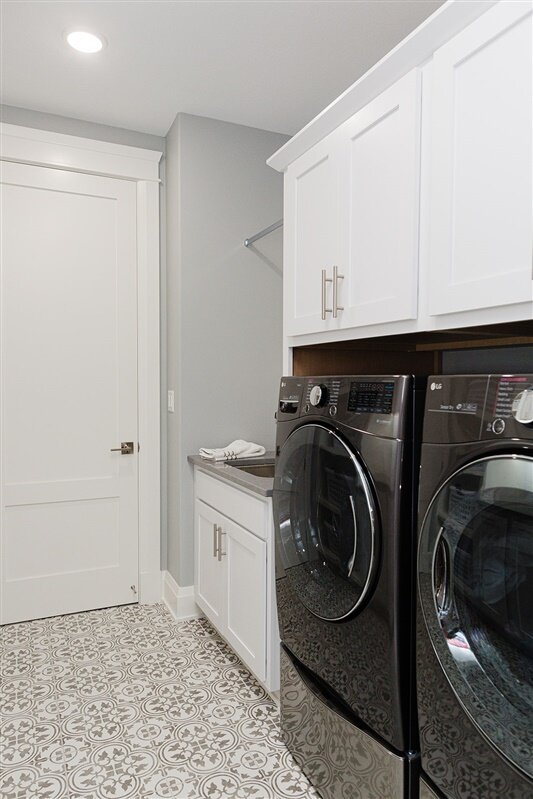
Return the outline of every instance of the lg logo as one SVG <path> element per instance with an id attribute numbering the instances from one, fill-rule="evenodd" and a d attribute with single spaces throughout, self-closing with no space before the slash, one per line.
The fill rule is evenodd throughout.
<path id="1" fill-rule="evenodd" d="M 431 383 L 430 387 L 432 391 L 442 389 L 442 383 L 438 383 L 434 382 L 432 383 Z"/>

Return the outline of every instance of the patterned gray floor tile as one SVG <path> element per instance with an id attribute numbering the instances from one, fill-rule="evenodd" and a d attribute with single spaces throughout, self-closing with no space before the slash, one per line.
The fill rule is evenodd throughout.
<path id="1" fill-rule="evenodd" d="M 125 606 L 7 626 L 0 630 L 0 799 L 285 799 L 319 799 L 281 741 L 277 706 L 205 619 L 175 623 L 163 605 Z"/>

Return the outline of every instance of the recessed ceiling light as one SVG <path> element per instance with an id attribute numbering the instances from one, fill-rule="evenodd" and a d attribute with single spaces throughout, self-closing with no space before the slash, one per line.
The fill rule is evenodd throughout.
<path id="1" fill-rule="evenodd" d="M 103 49 L 104 41 L 101 37 L 86 31 L 73 31 L 68 34 L 66 38 L 69 45 L 79 52 L 86 53 L 96 53 Z"/>

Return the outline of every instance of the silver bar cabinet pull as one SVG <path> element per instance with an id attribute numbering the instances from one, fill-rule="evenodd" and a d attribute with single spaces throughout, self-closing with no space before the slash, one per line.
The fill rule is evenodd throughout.
<path id="1" fill-rule="evenodd" d="M 333 310 L 332 312 L 333 318 L 337 318 L 338 312 L 344 310 L 344 306 L 338 305 L 338 281 L 344 279 L 344 275 L 338 273 L 338 266 L 333 266 Z"/>
<path id="2" fill-rule="evenodd" d="M 215 522 L 213 525 L 213 557 L 217 557 L 218 551 L 218 526 Z"/>
<path id="3" fill-rule="evenodd" d="M 326 269 L 322 269 L 322 293 L 321 316 L 322 320 L 326 320 L 326 314 L 332 312 L 332 309 L 326 307 L 326 284 L 332 282 L 332 279 L 326 277 Z"/>
<path id="4" fill-rule="evenodd" d="M 222 557 L 226 555 L 226 553 L 222 551 L 222 535 L 225 535 L 221 526 L 219 526 L 218 531 L 218 559 L 219 563 L 222 559 Z"/>

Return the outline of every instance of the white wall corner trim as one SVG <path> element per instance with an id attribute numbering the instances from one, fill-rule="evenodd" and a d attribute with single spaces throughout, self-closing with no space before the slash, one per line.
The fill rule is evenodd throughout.
<path id="1" fill-rule="evenodd" d="M 6 123 L 0 123 L 0 159 L 47 167 L 65 169 L 133 180 L 159 181 L 159 162 L 163 153 L 131 146 L 93 140 L 70 135 L 33 129 Z"/>
<path id="2" fill-rule="evenodd" d="M 183 587 L 179 586 L 172 576 L 168 571 L 163 571 L 163 582 L 162 589 L 163 601 L 175 619 L 180 621 L 188 619 L 199 618 L 202 614 L 195 602 L 194 597 L 194 585 Z"/>
<path id="3" fill-rule="evenodd" d="M 141 573 L 155 574 L 160 572 L 161 525 L 160 518 L 160 325 L 159 284 L 159 185 L 152 181 L 137 181 L 137 269 L 138 291 L 138 378 L 139 492 L 139 560 Z M 141 580 L 140 602 L 145 603 L 159 601 L 161 597 L 160 586 L 156 599 L 150 589 L 144 596 Z"/>

